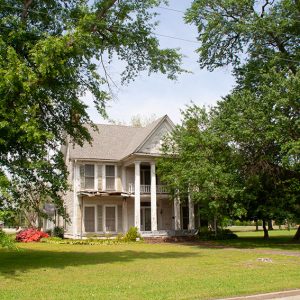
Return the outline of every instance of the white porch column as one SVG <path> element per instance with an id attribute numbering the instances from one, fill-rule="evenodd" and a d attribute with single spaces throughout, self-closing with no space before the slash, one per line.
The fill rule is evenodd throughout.
<path id="1" fill-rule="evenodd" d="M 134 207 L 135 223 L 135 227 L 139 228 L 138 229 L 139 232 L 140 230 L 140 161 L 136 161 L 135 164 L 135 194 Z"/>
<path id="2" fill-rule="evenodd" d="M 123 231 L 124 233 L 128 231 L 128 218 L 127 203 L 127 199 L 125 198 L 123 199 L 122 208 L 123 224 L 122 223 Z"/>
<path id="3" fill-rule="evenodd" d="M 126 180 L 126 168 L 124 165 L 122 168 L 122 192 L 126 192 L 127 191 Z"/>
<path id="4" fill-rule="evenodd" d="M 151 231 L 157 231 L 157 204 L 156 187 L 156 172 L 155 163 L 153 162 L 151 162 Z"/>
<path id="5" fill-rule="evenodd" d="M 181 229 L 181 225 L 180 210 L 180 200 L 179 196 L 176 196 L 174 200 L 174 212 L 175 230 L 179 230 Z"/>
<path id="6" fill-rule="evenodd" d="M 102 168 L 102 191 L 106 191 L 106 165 L 103 165 Z"/>
<path id="7" fill-rule="evenodd" d="M 194 208 L 194 204 L 191 197 L 190 193 L 188 193 L 188 200 L 189 216 L 189 220 L 188 229 L 190 230 L 194 230 L 195 228 L 195 219 Z"/>

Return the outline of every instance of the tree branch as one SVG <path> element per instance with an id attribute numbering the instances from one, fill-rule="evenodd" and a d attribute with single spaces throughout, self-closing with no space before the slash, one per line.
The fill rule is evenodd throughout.
<path id="1" fill-rule="evenodd" d="M 269 0 L 266 0 L 265 4 L 262 6 L 262 9 L 260 17 L 263 17 L 264 15 L 266 6 L 269 4 Z"/>
<path id="2" fill-rule="evenodd" d="M 97 18 L 99 19 L 103 19 L 108 11 L 118 0 L 107 0 L 109 1 L 105 2 L 103 9 L 97 14 Z"/>
<path id="3" fill-rule="evenodd" d="M 96 16 L 97 16 L 97 19 L 101 19 L 100 20 L 104 18 L 111 7 L 115 5 L 114 4 L 119 0 L 109 0 L 104 4 L 103 9 L 99 10 L 99 11 Z M 95 25 L 92 30 L 93 32 L 97 31 L 97 25 Z"/>
<path id="4" fill-rule="evenodd" d="M 273 33 L 274 32 L 268 31 L 267 32 L 271 37 L 274 41 L 276 46 L 280 52 L 286 56 L 288 58 L 289 58 L 289 54 L 285 48 L 285 47 L 284 43 L 280 40 L 280 38 Z M 293 74 L 295 75 L 297 71 L 294 65 L 293 65 L 291 61 L 289 64 L 289 67 Z"/>
<path id="5" fill-rule="evenodd" d="M 297 9 L 299 12 L 300 14 L 300 0 L 295 0 L 295 4 Z"/>
<path id="6" fill-rule="evenodd" d="M 32 0 L 25 0 L 24 3 L 23 12 L 22 10 L 21 19 L 24 23 L 28 15 L 28 9 L 32 3 L 34 1 Z"/>

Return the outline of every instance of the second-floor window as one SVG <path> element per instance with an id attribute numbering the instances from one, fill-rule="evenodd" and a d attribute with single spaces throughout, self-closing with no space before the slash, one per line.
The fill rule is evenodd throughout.
<path id="1" fill-rule="evenodd" d="M 104 191 L 102 190 L 112 191 L 116 190 L 116 169 L 115 165 L 83 164 L 85 165 L 80 165 L 80 188 L 83 190 L 95 190 Z"/>
<path id="2" fill-rule="evenodd" d="M 81 188 L 86 189 L 94 189 L 95 177 L 95 166 L 92 164 L 86 164 L 80 166 L 80 184 Z"/>
<path id="3" fill-rule="evenodd" d="M 115 166 L 113 165 L 106 165 L 105 168 L 106 186 L 106 190 L 115 190 Z"/>

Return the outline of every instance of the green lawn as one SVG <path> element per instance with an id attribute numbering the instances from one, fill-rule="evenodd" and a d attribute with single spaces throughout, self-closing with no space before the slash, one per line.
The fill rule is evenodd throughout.
<path id="1" fill-rule="evenodd" d="M 298 288 L 300 287 L 300 245 L 290 243 L 290 237 L 294 232 L 273 232 L 275 242 L 270 242 L 268 246 L 252 234 L 242 233 L 243 237 L 235 241 L 198 244 L 133 244 L 88 246 L 76 245 L 60 245 L 36 243 L 22 244 L 20 252 L 10 252 L 0 249 L 0 299 L 151 299 L 209 299 L 221 297 Z M 257 258 L 270 258 L 273 262 L 262 262 Z M 249 249 L 244 245 L 248 243 Z"/>
<path id="2" fill-rule="evenodd" d="M 247 232 L 243 231 L 239 232 L 234 232 L 239 235 L 239 239 L 234 240 L 222 241 L 221 244 L 233 247 L 240 248 L 247 248 L 254 249 L 261 248 L 279 250 L 300 250 L 300 243 L 295 243 L 292 239 L 296 232 L 296 230 L 273 230 L 269 232 L 270 240 L 263 240 L 263 230 L 257 231 Z"/>

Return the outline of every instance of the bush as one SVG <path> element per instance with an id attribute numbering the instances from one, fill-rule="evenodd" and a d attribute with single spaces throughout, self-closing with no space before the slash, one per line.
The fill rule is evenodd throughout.
<path id="1" fill-rule="evenodd" d="M 125 237 L 124 234 L 120 233 L 119 232 L 116 238 L 118 241 L 123 241 Z"/>
<path id="2" fill-rule="evenodd" d="M 44 232 L 46 233 L 50 236 L 52 236 L 52 230 L 50 229 L 48 229 Z"/>
<path id="3" fill-rule="evenodd" d="M 14 242 L 10 236 L 0 229 L 0 246 L 3 246 L 1 247 L 7 248 L 11 250 L 16 250 L 17 248 Z"/>
<path id="4" fill-rule="evenodd" d="M 137 239 L 142 239 L 140 233 L 139 235 L 137 227 L 130 227 L 124 238 L 125 241 L 137 241 Z"/>
<path id="5" fill-rule="evenodd" d="M 62 227 L 57 226 L 53 228 L 51 236 L 54 237 L 58 237 L 63 239 L 64 237 L 64 228 Z"/>
<path id="6" fill-rule="evenodd" d="M 207 228 L 201 228 L 199 231 L 198 235 L 199 239 L 204 240 L 223 240 L 232 239 L 236 239 L 238 236 L 228 229 L 218 229 L 216 234 L 214 231 L 210 230 Z"/>
<path id="7" fill-rule="evenodd" d="M 34 228 L 28 228 L 30 229 L 23 230 L 16 235 L 16 241 L 21 242 L 37 242 L 41 240 L 42 238 L 46 238 L 50 236 L 46 233 L 38 230 Z"/>

